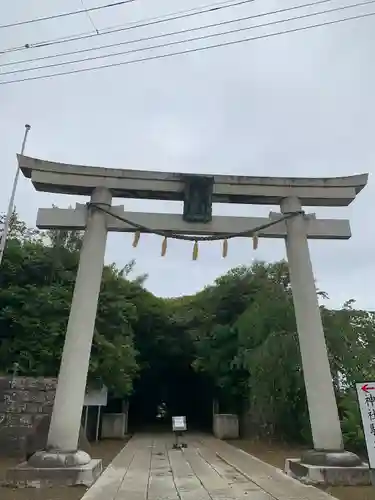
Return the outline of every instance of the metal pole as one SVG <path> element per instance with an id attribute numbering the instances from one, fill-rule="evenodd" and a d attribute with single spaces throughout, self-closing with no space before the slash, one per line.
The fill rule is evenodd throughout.
<path id="1" fill-rule="evenodd" d="M 0 245 L 0 266 L 2 261 L 6 244 L 6 242 L 9 230 L 10 221 L 13 213 L 15 196 L 19 177 L 20 169 L 18 164 L 17 169 L 14 180 L 13 185 L 12 191 L 8 207 L 8 209 L 4 224 L 3 232 L 1 236 Z M 31 126 L 27 124 L 25 126 L 25 131 L 23 140 L 21 148 L 21 155 L 23 155 L 25 148 L 28 134 Z"/>
<path id="2" fill-rule="evenodd" d="M 84 426 L 84 430 L 86 438 L 87 438 L 87 432 L 88 418 L 88 414 L 89 406 L 86 406 L 85 417 Z"/>
<path id="3" fill-rule="evenodd" d="M 99 439 L 99 430 L 100 424 L 101 410 L 101 406 L 98 406 L 97 418 L 96 431 L 96 443 Z"/>

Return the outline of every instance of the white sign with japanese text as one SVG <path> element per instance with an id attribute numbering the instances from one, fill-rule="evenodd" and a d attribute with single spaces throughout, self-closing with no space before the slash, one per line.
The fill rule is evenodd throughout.
<path id="1" fill-rule="evenodd" d="M 187 430 L 186 421 L 186 417 L 184 416 L 173 416 L 172 419 L 172 428 L 174 432 L 182 431 L 186 431 Z"/>
<path id="2" fill-rule="evenodd" d="M 370 468 L 375 470 L 375 381 L 373 382 L 367 382 L 357 383 L 356 387 L 360 409 L 364 433 L 368 454 Z"/>

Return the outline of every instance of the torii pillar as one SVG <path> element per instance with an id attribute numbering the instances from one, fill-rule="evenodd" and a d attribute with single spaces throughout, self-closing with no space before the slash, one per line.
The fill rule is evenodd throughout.
<path id="1" fill-rule="evenodd" d="M 88 207 L 85 230 L 66 334 L 49 432 L 46 450 L 34 454 L 29 460 L 29 464 L 35 467 L 64 468 L 82 468 L 81 481 L 91 484 L 101 470 L 101 461 L 92 460 L 88 453 L 78 449 L 79 433 L 93 336 L 103 269 L 107 236 L 107 215 L 99 209 Z M 110 190 L 104 187 L 98 187 L 93 190 L 91 197 L 91 202 L 108 209 L 111 205 L 112 196 Z"/>
<path id="2" fill-rule="evenodd" d="M 95 208 L 89 208 L 86 226 L 75 285 L 60 369 L 57 389 L 47 443 L 47 449 L 67 453 L 75 452 L 77 448 L 79 430 L 76 423 L 81 421 L 93 335 L 104 262 L 107 234 L 107 217 L 105 213 Z M 112 196 L 110 191 L 103 187 L 98 187 L 92 193 L 91 202 L 110 209 Z M 89 462 L 90 458 L 87 454 L 86 458 L 78 457 L 80 461 Z"/>
<path id="3" fill-rule="evenodd" d="M 341 452 L 344 448 L 339 418 L 334 391 L 320 311 L 306 232 L 306 226 L 303 213 L 286 221 L 287 229 L 286 246 L 292 291 L 302 364 L 305 382 L 314 449 L 329 452 Z M 302 207 L 298 198 L 288 197 L 281 201 L 281 209 L 283 214 L 302 211 Z"/>
<path id="4" fill-rule="evenodd" d="M 334 473 L 339 469 L 338 474 L 344 476 L 343 471 L 346 467 L 349 479 L 348 469 L 362 469 L 366 470 L 366 466 L 362 467 L 361 459 L 353 453 L 345 451 L 337 405 L 334 390 L 317 293 L 307 238 L 305 218 L 299 198 L 294 196 L 290 196 L 283 199 L 280 204 L 283 215 L 301 210 L 301 214 L 285 221 L 287 228 L 286 247 L 295 313 L 309 413 L 313 442 L 313 449 L 303 453 L 300 460 L 286 460 L 286 472 L 295 477 L 306 477 L 312 482 L 335 482 Z M 313 467 L 319 467 L 318 472 Z"/>

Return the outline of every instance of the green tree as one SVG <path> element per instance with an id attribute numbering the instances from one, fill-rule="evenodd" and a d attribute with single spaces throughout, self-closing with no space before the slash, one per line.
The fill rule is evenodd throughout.
<path id="1" fill-rule="evenodd" d="M 7 244 L 0 275 L 0 335 L 1 339 L 0 352 L 0 368 L 3 373 L 12 371 L 14 363 L 18 364 L 20 374 L 40 376 L 52 376 L 58 373 L 77 269 L 82 235 L 63 232 L 59 235 L 52 233 L 31 233 L 15 216 L 15 222 Z M 104 270 L 91 358 L 89 376 L 89 382 L 104 382 L 117 394 L 129 394 L 132 389 L 132 382 L 137 373 L 138 368 L 131 324 L 136 316 L 136 309 L 126 300 L 130 285 L 121 272 L 117 272 L 112 266 L 107 266 Z M 140 288 L 138 282 L 131 285 Z"/>

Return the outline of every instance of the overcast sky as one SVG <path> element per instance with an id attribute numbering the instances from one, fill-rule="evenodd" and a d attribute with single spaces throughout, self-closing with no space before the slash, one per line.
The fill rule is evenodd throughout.
<path id="1" fill-rule="evenodd" d="M 329 294 L 331 304 L 339 305 L 349 298 L 356 298 L 360 307 L 375 308 L 374 280 L 375 274 L 375 225 L 373 221 L 375 186 L 372 174 L 374 169 L 375 97 L 374 40 L 375 17 L 181 56 L 58 78 L 0 86 L 0 158 L 1 164 L 0 211 L 7 208 L 25 123 L 32 125 L 26 153 L 43 159 L 104 167 L 270 176 L 337 176 L 370 172 L 369 184 L 349 208 L 317 210 L 317 214 L 351 219 L 353 238 L 345 242 L 311 242 L 310 247 L 318 286 Z M 161 237 L 142 236 L 137 250 L 132 248 L 132 235 L 109 234 L 106 261 L 124 265 L 134 257 L 137 262 L 137 273 L 149 273 L 148 288 L 157 295 L 172 296 L 194 293 L 234 266 L 251 263 L 254 258 L 269 261 L 285 258 L 284 242 L 262 239 L 257 251 L 253 252 L 251 241 L 238 239 L 230 242 L 228 258 L 222 260 L 220 243 L 202 243 L 198 262 L 191 262 L 191 244 L 170 241 L 166 258 L 160 258 Z M 307 2 L 303 0 L 256 0 L 249 4 L 178 21 L 72 43 L 2 55 L 0 63 L 111 43 L 263 12 Z M 90 31 L 92 27 L 86 14 L 0 30 L 0 49 Z M 133 4 L 91 13 L 98 29 L 213 3 L 214 0 L 136 0 Z M 9 23 L 81 8 L 81 0 L 14 0 L 1 8 L 1 24 Z M 67 206 L 84 199 L 35 192 L 29 180 L 21 178 L 15 204 L 22 219 L 34 226 L 38 207 Z M 375 11 L 375 4 L 344 12 L 189 44 L 186 48 L 262 34 L 367 12 Z M 182 206 L 178 203 L 124 200 L 114 201 L 136 211 L 181 212 Z M 214 207 L 215 214 L 266 215 L 276 207 L 223 205 Z M 322 6 L 240 23 L 240 27 L 354 3 L 350 0 L 334 0 Z M 129 60 L 140 56 L 135 54 L 85 64 L 90 65 Z M 84 0 L 87 7 L 106 4 L 106 0 Z M 140 53 L 141 57 L 169 52 L 175 48 Z M 97 52 L 101 54 L 130 49 L 128 46 Z M 3 71 L 22 67 L 8 66 Z"/>

